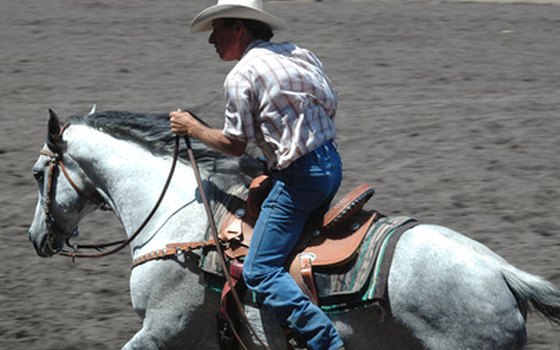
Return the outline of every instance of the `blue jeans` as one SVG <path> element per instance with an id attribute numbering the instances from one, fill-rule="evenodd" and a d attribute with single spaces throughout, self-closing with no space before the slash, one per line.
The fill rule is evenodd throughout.
<path id="1" fill-rule="evenodd" d="M 321 350 L 334 350 L 343 346 L 342 341 L 329 318 L 306 297 L 285 268 L 287 258 L 295 247 L 308 220 L 322 218 L 340 185 L 342 176 L 342 166 L 340 156 L 331 140 L 313 151 L 297 159 L 286 169 L 274 172 L 272 189 L 262 206 L 260 215 L 255 225 L 250 248 L 244 264 L 243 276 L 247 286 L 258 294 L 265 306 L 270 308 L 282 326 L 288 327 L 304 340 L 310 349 Z"/>

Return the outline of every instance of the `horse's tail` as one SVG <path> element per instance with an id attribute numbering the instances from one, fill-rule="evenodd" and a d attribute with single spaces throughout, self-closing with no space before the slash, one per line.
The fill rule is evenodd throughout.
<path id="1" fill-rule="evenodd" d="M 554 323 L 560 324 L 560 290 L 556 288 L 553 284 L 540 277 L 520 270 L 511 265 L 504 264 L 501 269 L 504 277 L 511 290 L 518 302 L 523 313 L 525 314 L 528 302 L 538 311 Z"/>

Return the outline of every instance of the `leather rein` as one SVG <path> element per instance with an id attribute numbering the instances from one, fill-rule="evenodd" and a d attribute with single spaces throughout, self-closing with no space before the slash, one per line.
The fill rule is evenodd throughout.
<path id="1" fill-rule="evenodd" d="M 175 170 L 178 157 L 179 141 L 179 137 L 176 137 L 172 165 L 162 191 L 156 203 L 148 215 L 136 231 L 125 240 L 121 240 L 104 244 L 86 245 L 81 245 L 70 242 L 71 237 L 65 240 L 66 245 L 72 248 L 72 251 L 58 250 L 57 253 L 62 256 L 70 257 L 74 260 L 76 258 L 101 258 L 118 252 L 130 244 L 141 232 L 149 222 L 159 207 L 167 191 Z M 54 252 L 53 246 L 55 241 L 56 235 L 64 235 L 63 231 L 54 219 L 52 212 L 54 193 L 54 181 L 56 169 L 60 168 L 61 172 L 76 192 L 90 201 L 96 204 L 103 210 L 112 210 L 98 193 L 96 197 L 86 194 L 71 178 L 64 164 L 62 154 L 58 152 L 53 152 L 47 149 L 42 149 L 39 154 L 49 157 L 50 161 L 45 196 L 44 208 L 46 224 L 48 228 L 47 239 L 47 243 Z M 117 246 L 109 251 L 95 253 L 80 253 L 79 248 L 100 250 L 112 246 Z M 77 232 L 77 227 L 72 234 L 73 237 Z M 62 128 L 60 135 L 61 135 L 65 128 Z"/>

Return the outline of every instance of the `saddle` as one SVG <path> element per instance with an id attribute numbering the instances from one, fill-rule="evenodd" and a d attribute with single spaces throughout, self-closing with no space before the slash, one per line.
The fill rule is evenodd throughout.
<path id="1" fill-rule="evenodd" d="M 299 286 L 312 302 L 333 312 L 342 311 L 374 302 L 381 307 L 383 318 L 389 271 L 394 250 L 401 235 L 419 223 L 410 217 L 388 217 L 375 211 L 362 209 L 374 193 L 374 188 L 362 183 L 347 194 L 325 214 L 321 223 L 307 226 L 285 266 Z M 201 268 L 205 273 L 207 287 L 222 292 L 220 310 L 217 316 L 220 347 L 224 349 L 238 349 L 235 338 L 236 321 L 225 316 L 235 313 L 232 303 L 232 287 L 238 296 L 245 295 L 245 286 L 242 282 L 243 258 L 247 255 L 253 231 L 262 204 L 272 187 L 272 179 L 264 175 L 255 178 L 249 187 L 246 200 L 236 200 L 234 204 L 229 204 L 220 224 L 219 240 L 225 255 L 230 259 L 229 271 L 233 281 L 232 285 L 223 282 L 221 269 L 215 248 L 218 243 L 211 239 L 200 242 L 181 242 L 167 244 L 165 248 L 150 252 L 134 259 L 132 268 L 148 261 L 180 255 L 188 251 L 203 249 Z"/>
<path id="2" fill-rule="evenodd" d="M 289 259 L 286 267 L 296 282 L 313 303 L 318 304 L 318 295 L 313 276 L 313 267 L 326 268 L 340 266 L 353 258 L 357 253 L 361 243 L 373 222 L 378 218 L 377 212 L 362 212 L 363 205 L 374 195 L 374 189 L 366 184 L 361 184 L 347 194 L 325 214 L 320 227 L 307 226 Z M 272 187 L 272 179 L 264 174 L 255 178 L 250 185 L 247 200 L 240 203 L 238 207 L 230 209 L 223 220 L 219 234 L 220 240 L 224 245 L 224 253 L 231 259 L 238 260 L 247 255 L 248 250 L 252 236 L 254 224 L 259 214 L 261 205 Z"/>

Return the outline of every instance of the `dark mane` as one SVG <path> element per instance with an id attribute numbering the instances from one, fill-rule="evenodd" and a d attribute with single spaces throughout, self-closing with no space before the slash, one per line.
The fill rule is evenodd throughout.
<path id="1" fill-rule="evenodd" d="M 156 155 L 169 156 L 173 154 L 175 143 L 175 136 L 170 130 L 168 114 L 164 113 L 137 113 L 125 111 L 105 111 L 85 116 L 72 116 L 66 121 L 70 124 L 81 124 L 89 126 L 120 139 L 132 141 L 144 147 Z M 195 139 L 191 139 L 192 149 L 199 166 L 214 172 L 234 173 L 253 176 L 258 170 L 254 168 L 257 164 L 244 158 L 241 165 L 239 159 L 227 156 L 208 147 Z M 185 143 L 180 139 L 180 158 L 188 159 Z"/>

